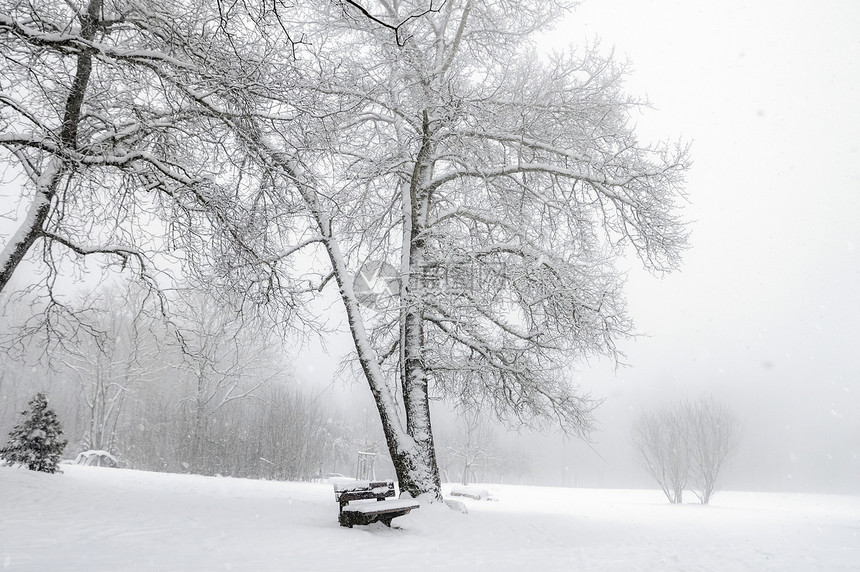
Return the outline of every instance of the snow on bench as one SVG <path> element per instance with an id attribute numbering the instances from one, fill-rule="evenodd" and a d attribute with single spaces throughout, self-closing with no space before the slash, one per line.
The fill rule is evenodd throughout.
<path id="1" fill-rule="evenodd" d="M 408 514 L 411 510 L 419 508 L 419 504 L 411 499 L 401 499 L 385 500 L 395 496 L 394 482 L 390 480 L 382 481 L 363 481 L 347 479 L 337 479 L 332 482 L 334 487 L 335 497 L 339 504 L 339 525 L 352 528 L 355 524 L 366 525 L 375 522 L 381 522 L 387 526 L 391 526 L 391 522 L 394 518 Z M 361 502 L 373 500 L 377 502 Z"/>

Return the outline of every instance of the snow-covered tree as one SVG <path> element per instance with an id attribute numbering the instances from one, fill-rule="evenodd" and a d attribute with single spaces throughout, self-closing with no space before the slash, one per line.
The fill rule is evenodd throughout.
<path id="1" fill-rule="evenodd" d="M 63 432 L 59 421 L 54 411 L 48 407 L 47 399 L 43 393 L 37 393 L 29 403 L 29 408 L 21 413 L 23 420 L 13 428 L 6 444 L 0 451 L 0 456 L 7 464 L 19 464 L 26 465 L 30 470 L 51 473 L 55 473 L 67 441 L 61 438 Z"/>
<path id="2" fill-rule="evenodd" d="M 359 363 L 376 402 L 402 490 L 440 495 L 429 405 L 432 394 L 518 422 L 554 420 L 575 434 L 590 430 L 593 403 L 570 383 L 569 364 L 597 354 L 616 355 L 616 341 L 630 330 L 614 260 L 626 247 L 636 251 L 648 268 L 674 269 L 686 235 L 675 210 L 687 164 L 685 149 L 669 145 L 641 145 L 627 115 L 637 104 L 622 92 L 623 68 L 593 48 L 542 58 L 535 53 L 534 35 L 560 16 L 560 3 L 487 2 L 478 0 L 448 0 L 426 13 L 427 2 L 372 2 L 324 24 L 325 40 L 315 45 L 312 65 L 300 68 L 315 90 L 315 121 L 282 121 L 273 105 L 260 102 L 247 142 L 265 158 L 275 181 L 292 184 L 313 223 L 328 260 L 317 284 L 337 283 Z M 362 305 L 353 278 L 365 264 L 381 262 L 394 269 L 400 283 L 389 304 Z M 372 12 L 375 22 L 361 16 Z"/>
<path id="3" fill-rule="evenodd" d="M 268 298 L 281 283 L 272 275 L 280 257 L 252 240 L 259 233 L 243 200 L 265 211 L 264 191 L 246 187 L 228 150 L 235 146 L 225 121 L 199 102 L 203 93 L 215 98 L 226 91 L 241 99 L 240 89 L 253 90 L 254 69 L 230 54 L 229 41 L 235 30 L 223 19 L 223 26 L 210 26 L 219 19 L 220 3 L 122 2 L 111 0 L 47 0 L 34 3 L 0 0 L 0 153 L 5 175 L 18 187 L 25 211 L 0 251 L 0 291 L 6 291 L 17 268 L 25 259 L 39 257 L 40 280 L 23 286 L 41 292 L 48 307 L 40 314 L 49 331 L 55 331 L 61 317 L 77 324 L 83 317 L 69 306 L 63 278 L 73 269 L 130 273 L 155 293 L 206 274 L 206 286 L 215 291 L 219 276 L 233 267 L 252 267 L 241 290 L 247 299 Z M 258 48 L 257 55 L 275 65 L 284 61 Z"/>
<path id="4" fill-rule="evenodd" d="M 143 48 L 133 18 L 127 19 L 110 2 L 91 0 L 86 3 L 43 2 L 28 5 L 4 0 L 0 5 L 0 44 L 5 56 L 0 64 L 2 146 L 4 163 L 14 165 L 23 198 L 30 202 L 24 217 L 0 253 L 0 290 L 4 290 L 15 270 L 36 243 L 42 244 L 42 258 L 53 270 L 65 256 L 104 256 L 146 272 L 145 259 L 140 251 L 126 240 L 117 240 L 124 221 L 133 220 L 138 213 L 127 209 L 133 179 L 139 184 L 159 170 L 172 171 L 153 148 L 151 136 L 172 119 L 169 109 L 160 114 L 143 102 L 151 101 L 143 66 L 136 65 L 150 59 L 131 56 L 133 50 Z M 114 228 L 94 223 L 114 219 Z"/>

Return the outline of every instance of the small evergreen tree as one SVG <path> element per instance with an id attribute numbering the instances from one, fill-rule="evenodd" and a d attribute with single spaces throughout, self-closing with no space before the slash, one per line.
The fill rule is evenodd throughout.
<path id="1" fill-rule="evenodd" d="M 29 402 L 29 409 L 22 412 L 24 417 L 23 421 L 14 427 L 10 433 L 8 442 L 0 451 L 0 458 L 11 464 L 19 463 L 27 466 L 30 470 L 55 473 L 62 453 L 67 444 L 66 440 L 60 438 L 62 434 L 61 426 L 54 411 L 48 408 L 48 403 L 44 393 L 39 393 Z"/>

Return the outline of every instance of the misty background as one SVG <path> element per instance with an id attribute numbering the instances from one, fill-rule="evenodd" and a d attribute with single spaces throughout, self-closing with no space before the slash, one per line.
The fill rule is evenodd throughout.
<path id="1" fill-rule="evenodd" d="M 653 103 L 637 120 L 642 140 L 676 138 L 692 143 L 693 164 L 687 182 L 691 242 L 681 272 L 654 277 L 629 262 L 627 289 L 630 313 L 641 336 L 620 342 L 625 364 L 583 363 L 569 377 L 603 403 L 596 412 L 598 427 L 589 444 L 548 432 L 495 430 L 493 439 L 501 446 L 523 452 L 518 480 L 532 484 L 598 487 L 654 487 L 630 441 L 631 426 L 642 412 L 683 399 L 709 395 L 730 406 L 742 425 L 742 442 L 722 481 L 723 489 L 860 492 L 860 368 L 856 355 L 860 334 L 860 154 L 858 150 L 860 78 L 860 6 L 855 2 L 745 2 L 695 3 L 665 0 L 594 0 L 586 2 L 547 38 L 546 48 L 600 39 L 601 48 L 631 61 L 627 91 Z M 366 386 L 341 363 L 350 346 L 346 335 L 332 334 L 323 347 L 318 341 L 286 340 L 290 380 L 315 400 L 333 404 L 355 428 L 374 422 L 373 403 Z M 441 435 L 457 424 L 441 402 L 435 413 L 435 427 Z M 17 403 L 1 403 L 7 413 L 22 408 L 26 395 Z M 15 420 L 7 414 L 0 421 L 3 436 Z M 13 223 L 3 220 L 0 235 L 8 236 Z M 52 375 L 32 368 L 33 377 Z M 4 212 L 14 207 L 4 196 Z"/>

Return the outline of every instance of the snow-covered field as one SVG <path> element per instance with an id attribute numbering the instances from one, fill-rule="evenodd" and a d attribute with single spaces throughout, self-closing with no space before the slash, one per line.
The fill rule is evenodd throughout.
<path id="1" fill-rule="evenodd" d="M 326 571 L 397 570 L 636 571 L 860 571 L 860 496 L 720 492 L 709 507 L 696 505 L 670 506 L 658 491 L 564 489 L 489 485 L 497 501 L 464 500 L 470 514 L 459 514 L 439 505 L 428 506 L 396 520 L 392 530 L 379 525 L 350 529 L 338 527 L 331 485 L 273 482 L 167 474 L 81 466 L 64 466 L 60 476 L 0 466 L 0 571 L 115 571 L 138 570 L 165 571 Z"/>

